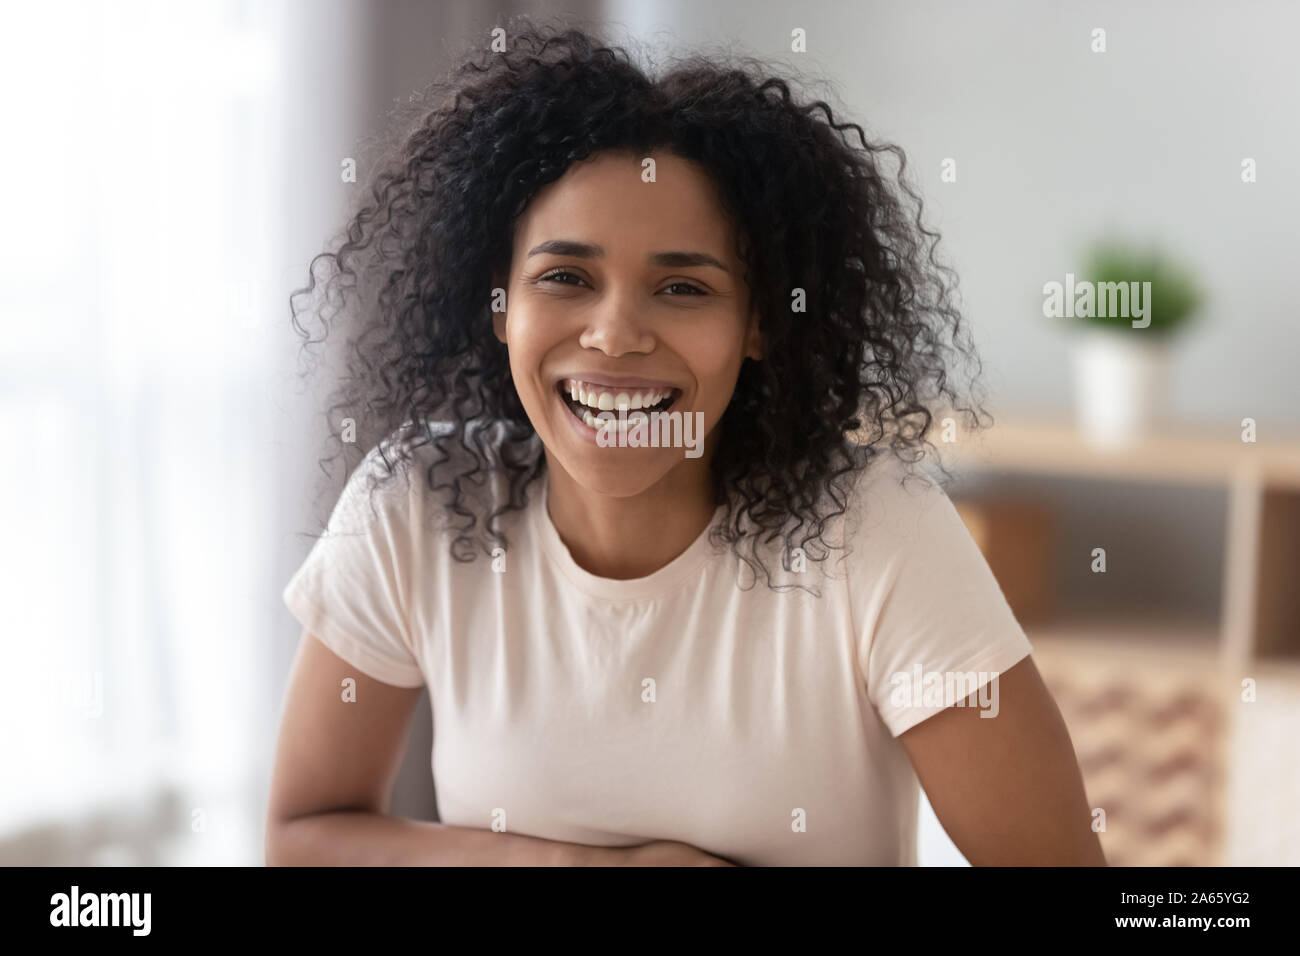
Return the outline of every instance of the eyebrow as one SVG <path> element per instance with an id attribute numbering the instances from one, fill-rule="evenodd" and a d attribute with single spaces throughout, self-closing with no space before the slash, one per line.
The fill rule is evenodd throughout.
<path id="1" fill-rule="evenodd" d="M 654 265 L 683 268 L 701 266 L 710 266 L 726 272 L 730 271 L 723 263 L 713 256 L 706 253 L 686 251 L 666 251 L 651 254 L 647 259 Z M 582 258 L 600 258 L 604 256 L 604 249 L 599 245 L 569 240 L 558 239 L 545 241 L 531 249 L 528 253 L 529 257 L 540 254 L 549 254 Z"/>

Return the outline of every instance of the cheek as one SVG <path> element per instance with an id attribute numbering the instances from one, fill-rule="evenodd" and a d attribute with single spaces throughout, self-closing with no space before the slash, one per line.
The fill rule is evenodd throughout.
<path id="1" fill-rule="evenodd" d="M 540 320 L 534 310 L 512 306 L 506 331 L 507 345 L 512 373 L 521 392 L 531 386 L 538 373 L 541 362 L 551 344 L 545 340 L 545 331 L 549 324 Z"/>
<path id="2" fill-rule="evenodd" d="M 730 388 L 743 360 L 745 345 L 743 333 L 738 324 L 728 323 L 717 323 L 686 332 L 674 345 L 675 350 L 686 359 L 692 372 L 702 389 L 709 390 L 714 386 Z"/>

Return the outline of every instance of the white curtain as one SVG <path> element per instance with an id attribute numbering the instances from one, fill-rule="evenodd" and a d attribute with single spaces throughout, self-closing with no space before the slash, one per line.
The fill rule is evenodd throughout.
<path id="1" fill-rule="evenodd" d="M 273 607 L 280 583 L 271 572 L 272 370 L 285 346 L 287 286 L 270 266 L 279 236 L 275 183 L 282 163 L 279 49 L 287 13 L 282 4 L 187 2 L 8 4 L 0 37 L 0 96 L 4 98 L 6 222 L 0 233 L 0 441 L 0 626 L 6 687 L 0 706 L 0 863 L 258 862 L 261 836 L 255 801 L 270 745 L 266 716 Z"/>

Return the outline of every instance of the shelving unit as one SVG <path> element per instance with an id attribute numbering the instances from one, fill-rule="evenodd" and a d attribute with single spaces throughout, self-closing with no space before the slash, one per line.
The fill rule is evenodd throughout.
<path id="1" fill-rule="evenodd" d="M 1107 810 L 1107 830 L 1100 835 L 1109 860 L 1116 865 L 1300 864 L 1300 827 L 1289 812 L 1269 812 L 1272 805 L 1293 807 L 1300 798 L 1300 762 L 1294 742 L 1300 731 L 1300 437 L 1244 443 L 1238 431 L 1172 431 L 1124 449 L 1094 448 L 1065 421 L 1005 422 L 968 439 L 939 445 L 945 463 L 958 479 L 948 490 L 994 570 L 1035 647 L 1035 659 L 1069 726 L 1092 806 Z M 1100 579 L 1070 609 L 1055 606 L 1062 578 L 1052 559 L 1061 553 L 1082 561 L 1099 534 L 1046 547 L 1081 494 L 1107 501 L 1113 489 L 1136 487 L 1154 503 L 1191 491 L 1195 502 L 1221 502 L 1222 514 L 1188 514 L 1214 527 L 1194 554 L 1176 534 L 1167 548 L 1171 563 L 1215 571 L 1204 601 L 1156 600 L 1112 604 Z M 1167 544 L 1156 525 L 1144 526 L 1139 516 L 1119 529 L 1135 551 L 1157 553 Z M 1265 707 L 1243 701 L 1243 679 L 1253 681 Z M 1141 572 L 1129 568 L 1125 584 L 1142 595 Z"/>
<path id="2" fill-rule="evenodd" d="M 1172 432 L 1124 449 L 1092 448 L 1070 424 L 1049 421 L 1003 423 L 968 440 L 941 446 L 946 461 L 955 472 L 964 476 L 1020 474 L 1171 485 L 1221 486 L 1227 493 L 1226 536 L 1222 562 L 1222 599 L 1217 640 L 1225 660 L 1241 662 L 1257 658 L 1300 658 L 1300 438 L 1246 443 L 1234 439 L 1234 433 Z"/>

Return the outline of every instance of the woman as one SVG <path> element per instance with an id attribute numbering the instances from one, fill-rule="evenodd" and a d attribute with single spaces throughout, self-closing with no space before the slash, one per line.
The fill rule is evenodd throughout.
<path id="1" fill-rule="evenodd" d="M 957 393 L 954 372 L 974 352 L 900 166 L 894 187 L 884 167 L 897 148 L 878 145 L 754 65 L 690 59 L 656 78 L 582 32 L 526 29 L 456 71 L 389 154 L 331 263 L 324 328 L 352 327 L 345 376 L 331 410 L 344 450 L 369 448 L 315 547 L 284 593 L 304 629 L 285 708 L 268 814 L 269 863 L 703 865 L 914 864 L 919 779 L 947 832 L 972 864 L 1104 864 L 1068 735 L 994 578 L 939 485 L 914 469 L 937 411 L 958 408 L 968 429 L 981 425 L 981 410 Z M 384 811 L 420 686 L 432 699 L 438 824 L 391 818 Z"/>

